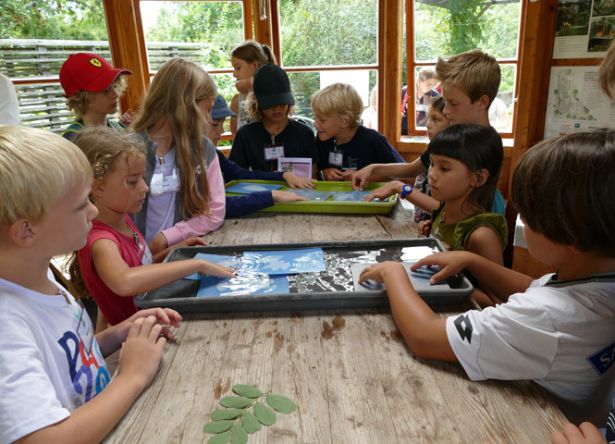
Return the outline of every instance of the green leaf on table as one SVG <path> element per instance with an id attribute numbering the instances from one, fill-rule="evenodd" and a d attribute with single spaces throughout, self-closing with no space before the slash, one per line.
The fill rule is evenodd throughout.
<path id="1" fill-rule="evenodd" d="M 237 385 L 232 386 L 232 391 L 238 395 L 252 399 L 257 398 L 263 395 L 262 391 L 257 388 L 257 387 L 250 385 L 237 384 Z"/>
<path id="2" fill-rule="evenodd" d="M 260 423 L 266 426 L 270 426 L 276 422 L 276 415 L 274 411 L 258 401 L 253 407 L 253 411 L 254 415 Z"/>
<path id="3" fill-rule="evenodd" d="M 214 435 L 206 442 L 209 444 L 227 444 L 230 438 L 230 431 L 226 431 L 226 432 Z"/>
<path id="4" fill-rule="evenodd" d="M 241 425 L 237 424 L 235 425 L 234 425 L 230 431 L 231 443 L 234 444 L 243 444 L 247 443 L 248 439 L 248 435 Z"/>
<path id="5" fill-rule="evenodd" d="M 210 414 L 211 419 L 215 421 L 224 420 L 228 420 L 235 419 L 244 413 L 244 410 L 233 408 L 229 408 L 227 409 L 217 409 Z"/>
<path id="6" fill-rule="evenodd" d="M 239 396 L 227 396 L 220 399 L 220 404 L 225 407 L 241 409 L 250 406 L 254 401 L 251 399 Z"/>
<path id="7" fill-rule="evenodd" d="M 296 405 L 293 401 L 286 397 L 282 395 L 277 395 L 271 394 L 266 396 L 265 400 L 268 405 L 278 412 L 287 414 L 291 413 L 297 409 Z"/>
<path id="8" fill-rule="evenodd" d="M 218 434 L 226 431 L 230 429 L 236 422 L 232 420 L 222 420 L 220 421 L 214 421 L 209 423 L 204 426 L 203 431 L 207 433 Z"/>
<path id="9" fill-rule="evenodd" d="M 253 414 L 248 411 L 246 411 L 241 418 L 240 422 L 245 431 L 250 434 L 254 433 L 261 430 L 261 425 Z"/>

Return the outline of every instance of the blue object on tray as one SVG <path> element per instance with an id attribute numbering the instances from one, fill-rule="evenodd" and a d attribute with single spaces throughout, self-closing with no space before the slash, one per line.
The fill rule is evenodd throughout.
<path id="1" fill-rule="evenodd" d="M 245 270 L 273 275 L 283 275 L 314 272 L 321 272 L 326 270 L 324 255 L 321 248 L 305 248 L 303 249 L 290 250 L 254 251 L 244 251 L 242 259 L 242 264 L 241 268 Z"/>
<path id="2" fill-rule="evenodd" d="M 226 192 L 230 192 L 240 194 L 249 194 L 257 192 L 268 191 L 272 191 L 280 189 L 284 186 L 283 185 L 263 183 L 240 182 L 227 188 L 226 187 Z"/>
<path id="3" fill-rule="evenodd" d="M 335 192 L 331 193 L 332 199 L 334 201 L 357 202 L 362 202 L 365 197 L 370 194 L 370 191 L 350 191 L 346 192 Z"/>

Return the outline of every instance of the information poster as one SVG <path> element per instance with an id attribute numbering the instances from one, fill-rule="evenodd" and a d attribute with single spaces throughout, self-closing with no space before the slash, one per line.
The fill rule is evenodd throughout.
<path id="1" fill-rule="evenodd" d="M 603 93 L 598 83 L 598 66 L 586 66 L 584 67 L 552 67 L 549 88 L 545 127 L 545 138 L 582 131 L 605 127 L 615 128 L 615 104 Z"/>
<path id="2" fill-rule="evenodd" d="M 559 0 L 553 58 L 557 59 L 566 58 L 598 58 L 604 56 L 615 36 L 615 0 Z"/>

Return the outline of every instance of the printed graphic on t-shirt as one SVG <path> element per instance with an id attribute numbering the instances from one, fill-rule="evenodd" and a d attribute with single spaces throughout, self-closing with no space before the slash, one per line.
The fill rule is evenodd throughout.
<path id="1" fill-rule="evenodd" d="M 454 324 L 462 340 L 467 340 L 470 345 L 471 343 L 473 328 L 468 315 L 462 314 L 455 319 Z"/>

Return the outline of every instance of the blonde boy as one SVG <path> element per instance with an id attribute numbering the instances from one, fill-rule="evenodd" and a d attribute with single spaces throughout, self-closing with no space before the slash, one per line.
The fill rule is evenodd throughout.
<path id="1" fill-rule="evenodd" d="M 436 67 L 437 77 L 441 83 L 442 93 L 445 100 L 445 106 L 443 112 L 451 124 L 476 124 L 486 126 L 490 126 L 488 114 L 490 105 L 497 95 L 501 79 L 500 67 L 495 58 L 479 50 L 474 50 L 456 55 L 446 60 L 439 58 Z"/>
<path id="2" fill-rule="evenodd" d="M 405 162 L 399 154 L 388 142 L 385 137 L 376 131 L 365 127 L 361 123 L 361 115 L 363 111 L 363 103 L 358 93 L 351 85 L 340 83 L 335 83 L 316 93 L 312 98 L 312 106 L 315 116 L 315 124 L 318 136 L 317 141 L 317 146 L 319 157 L 319 167 L 325 180 L 347 180 L 353 172 L 373 163 L 390 163 Z"/>
<path id="3" fill-rule="evenodd" d="M 160 337 L 161 323 L 178 325 L 181 318 L 175 311 L 162 309 L 144 310 L 125 321 L 94 336 L 91 321 L 82 306 L 54 280 L 49 268 L 51 257 L 82 248 L 97 211 L 88 198 L 93 177 L 88 161 L 75 145 L 52 133 L 25 127 L 0 126 L 0 338 L 0 443 L 19 442 L 99 442 L 106 436 L 156 374 L 166 340 Z M 112 381 L 103 357 L 118 349 L 123 344 L 119 375 Z"/>

